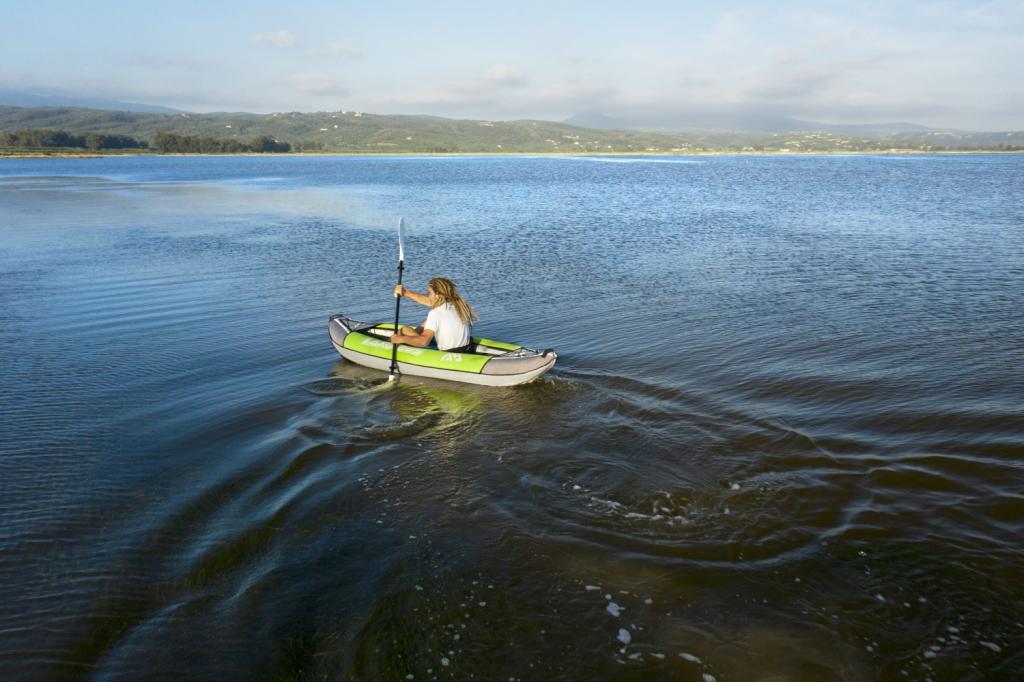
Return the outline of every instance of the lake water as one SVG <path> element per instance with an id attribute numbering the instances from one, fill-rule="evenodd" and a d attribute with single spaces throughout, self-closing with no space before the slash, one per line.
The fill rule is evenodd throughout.
<path id="1" fill-rule="evenodd" d="M 0 674 L 5 679 L 168 679 L 547 680 L 1020 680 L 1024 668 L 1024 155 L 644 158 L 504 158 L 184 157 L 2 160 L 0 168 Z M 406 284 L 419 292 L 435 274 L 453 279 L 481 317 L 478 334 L 560 352 L 556 368 L 533 384 L 500 390 L 408 377 L 388 386 L 382 374 L 341 361 L 326 336 L 330 313 L 378 322 L 393 317 L 397 221 L 408 221 Z M 427 309 L 405 302 L 403 322 L 421 321 Z"/>

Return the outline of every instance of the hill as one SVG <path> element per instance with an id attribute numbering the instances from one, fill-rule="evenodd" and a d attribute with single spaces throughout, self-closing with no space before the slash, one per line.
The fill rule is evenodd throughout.
<path id="1" fill-rule="evenodd" d="M 0 105 L 19 107 L 72 107 L 110 110 L 161 113 L 184 113 L 179 110 L 164 106 L 100 98 L 79 96 L 56 91 L 26 91 L 0 88 Z"/>
<path id="2" fill-rule="evenodd" d="M 701 132 L 782 133 L 814 132 L 877 137 L 896 135 L 909 131 L 920 132 L 932 130 L 926 126 L 903 122 L 868 124 L 837 124 L 807 121 L 779 115 L 725 112 L 641 114 L 625 117 L 612 117 L 598 111 L 586 111 L 564 120 L 567 124 L 591 128 L 641 130 L 682 133 L 691 132 Z"/>
<path id="3" fill-rule="evenodd" d="M 22 108 L 0 106 L 0 131 L 43 128 L 64 130 L 73 133 L 103 133 L 127 135 L 150 140 L 158 133 L 244 140 L 266 135 L 291 144 L 294 149 L 365 152 L 496 152 L 607 151 L 668 151 L 686 143 L 682 136 L 635 131 L 596 131 L 545 121 L 516 121 L 456 120 L 427 116 L 379 115 L 348 111 L 306 113 L 294 112 L 267 114 L 236 113 L 180 114 L 175 115 L 62 107 Z"/>
<path id="4" fill-rule="evenodd" d="M 801 131 L 773 132 L 741 130 L 701 130 L 678 132 L 591 128 L 540 120 L 501 121 L 449 119 L 431 116 L 381 115 L 350 111 L 318 112 L 173 114 L 64 107 L 0 107 L 0 133 L 32 129 L 60 130 L 79 135 L 94 133 L 128 136 L 151 143 L 159 132 L 247 143 L 256 138 L 268 137 L 291 145 L 292 150 L 369 153 L 550 153 L 610 152 L 629 153 L 721 151 L 864 151 L 898 149 L 924 150 L 943 149 L 1001 149 L 1024 147 L 1024 133 L 975 133 L 909 128 L 881 131 L 850 129 L 833 132 L 816 130 L 811 122 Z"/>

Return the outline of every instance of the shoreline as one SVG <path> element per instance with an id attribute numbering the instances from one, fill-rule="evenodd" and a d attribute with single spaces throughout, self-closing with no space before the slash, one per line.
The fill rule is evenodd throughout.
<path id="1" fill-rule="evenodd" d="M 969 149 L 957 150 L 923 150 L 889 149 L 882 150 L 731 151 L 721 150 L 675 152 L 628 151 L 528 152 L 421 152 L 410 151 L 380 152 L 339 151 L 335 152 L 235 153 L 216 154 L 206 153 L 160 153 L 126 152 L 103 153 L 95 152 L 14 152 L 9 154 L 0 152 L 0 159 L 55 158 L 87 158 L 146 157 L 262 157 L 269 158 L 292 157 L 382 157 L 412 156 L 419 157 L 563 157 L 596 156 L 616 157 L 621 156 L 690 157 L 699 156 L 775 156 L 870 155 L 961 155 L 966 154 L 1017 155 L 1024 154 L 1024 150 Z"/>

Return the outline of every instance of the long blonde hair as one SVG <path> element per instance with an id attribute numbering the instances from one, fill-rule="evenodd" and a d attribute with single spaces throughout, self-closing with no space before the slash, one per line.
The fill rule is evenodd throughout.
<path id="1" fill-rule="evenodd" d="M 453 282 L 443 277 L 436 277 L 429 280 L 428 286 L 436 295 L 433 307 L 435 308 L 448 303 L 452 304 L 461 320 L 466 324 L 471 324 L 479 319 L 470 305 L 459 295 Z"/>

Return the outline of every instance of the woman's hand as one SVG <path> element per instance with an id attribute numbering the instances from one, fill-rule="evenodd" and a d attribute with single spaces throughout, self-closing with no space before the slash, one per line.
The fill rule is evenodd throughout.
<path id="1" fill-rule="evenodd" d="M 405 289 L 403 285 L 399 284 L 395 286 L 394 292 L 394 296 L 397 297 L 403 296 L 405 293 Z"/>
<path id="2" fill-rule="evenodd" d="M 387 338 L 392 344 L 403 344 L 416 347 L 426 347 L 434 339 L 434 331 L 429 329 L 423 329 L 420 333 L 410 327 L 405 327 L 398 333 L 393 334 Z"/>

